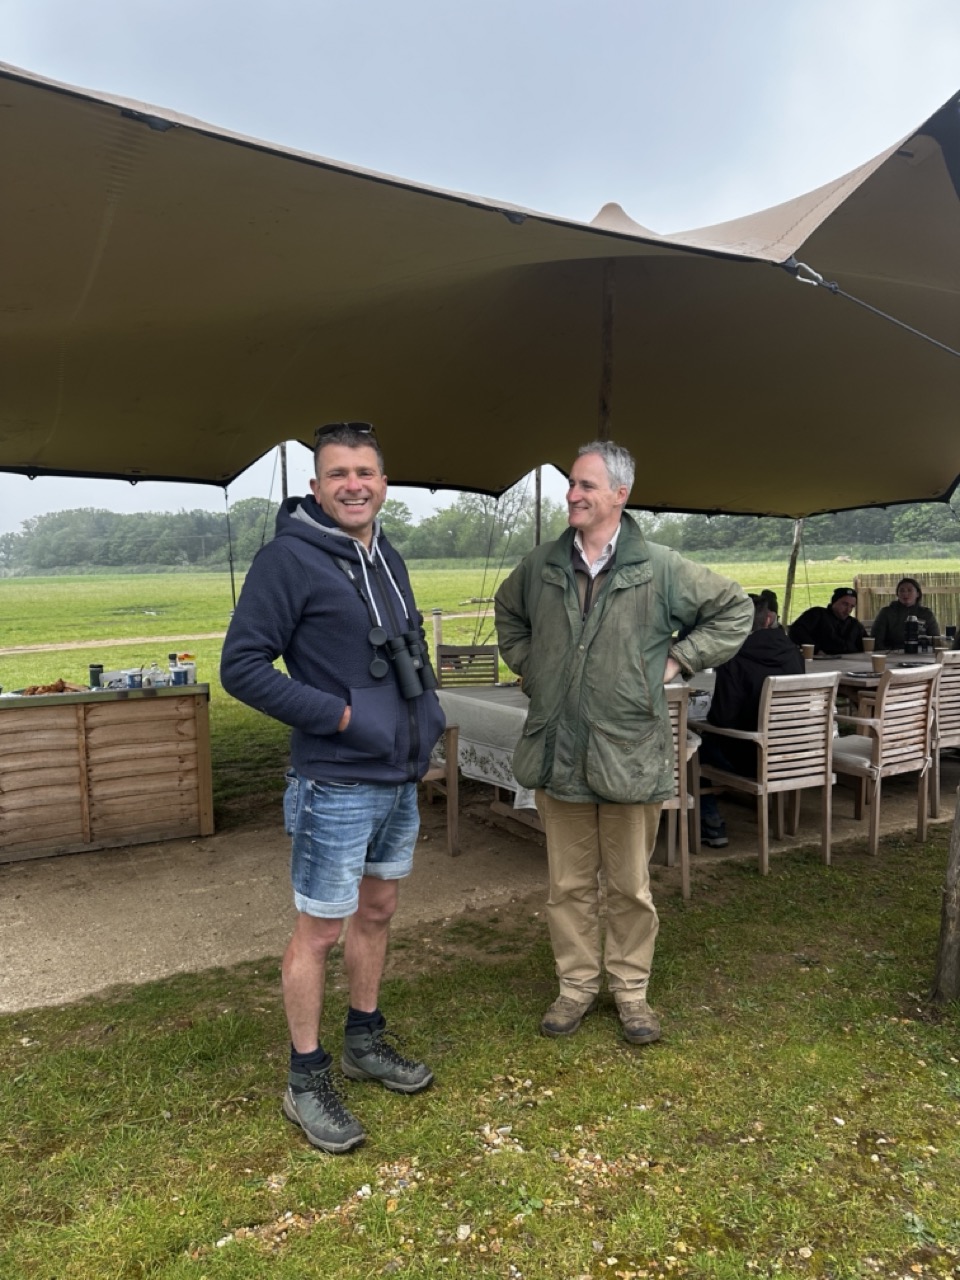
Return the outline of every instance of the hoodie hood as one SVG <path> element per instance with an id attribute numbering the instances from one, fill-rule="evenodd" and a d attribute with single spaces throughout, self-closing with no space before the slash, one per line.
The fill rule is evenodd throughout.
<path id="1" fill-rule="evenodd" d="M 740 655 L 759 666 L 770 669 L 770 674 L 783 674 L 784 658 L 796 659 L 797 647 L 781 627 L 775 626 L 751 633 L 740 650 Z"/>
<path id="2" fill-rule="evenodd" d="M 320 545 L 331 554 L 359 558 L 361 543 L 343 530 L 327 515 L 311 493 L 303 497 L 289 497 L 282 502 L 276 517 L 275 531 L 277 536 L 290 535 L 307 538 L 316 545 Z M 381 524 L 378 517 L 375 521 L 371 553 L 375 552 L 381 533 Z"/>

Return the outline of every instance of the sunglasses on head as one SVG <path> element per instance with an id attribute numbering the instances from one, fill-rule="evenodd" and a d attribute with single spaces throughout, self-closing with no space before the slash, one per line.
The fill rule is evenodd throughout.
<path id="1" fill-rule="evenodd" d="M 314 441 L 315 446 L 327 437 L 343 429 L 347 429 L 362 435 L 369 435 L 376 439 L 376 432 L 374 427 L 370 422 L 354 421 L 345 421 L 325 424 L 315 429 Z"/>

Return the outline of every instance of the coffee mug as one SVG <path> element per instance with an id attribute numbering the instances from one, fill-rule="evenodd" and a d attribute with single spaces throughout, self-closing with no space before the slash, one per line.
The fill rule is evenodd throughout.
<path id="1" fill-rule="evenodd" d="M 801 647 L 801 652 L 804 659 L 809 660 L 813 659 L 815 651 L 815 646 L 812 644 L 803 644 Z"/>
<path id="2" fill-rule="evenodd" d="M 873 672 L 876 674 L 882 674 L 886 668 L 886 654 L 873 652 L 870 656 Z"/>
<path id="3" fill-rule="evenodd" d="M 864 653 L 872 653 L 875 648 L 875 640 L 871 637 L 864 637 L 862 643 Z"/>

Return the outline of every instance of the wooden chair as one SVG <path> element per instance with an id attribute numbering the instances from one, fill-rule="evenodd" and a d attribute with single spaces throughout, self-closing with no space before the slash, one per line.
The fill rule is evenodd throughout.
<path id="1" fill-rule="evenodd" d="M 703 763 L 702 767 L 714 786 L 743 791 L 757 798 L 759 868 L 762 875 L 769 872 L 768 796 L 775 799 L 774 835 L 782 840 L 785 832 L 784 797 L 793 792 L 789 829 L 795 835 L 799 826 L 799 790 L 817 786 L 823 788 L 821 835 L 822 859 L 829 865 L 831 852 L 832 787 L 835 780 L 832 767 L 834 710 L 839 671 L 800 675 L 769 676 L 764 682 L 756 732 L 721 728 L 702 721 L 697 731 L 756 744 L 758 751 L 757 778 L 750 778 Z"/>
<path id="2" fill-rule="evenodd" d="M 937 655 L 941 670 L 936 703 L 933 733 L 929 813 L 932 818 L 939 817 L 940 785 L 940 751 L 944 748 L 960 748 L 960 651 L 941 650 Z"/>
<path id="3" fill-rule="evenodd" d="M 422 780 L 426 785 L 427 799 L 432 805 L 436 793 L 444 794 L 447 806 L 447 851 L 450 856 L 460 855 L 459 826 L 459 773 L 458 769 L 459 729 L 457 725 L 448 725 L 444 731 L 436 760 L 431 760 L 430 767 Z M 443 758 L 438 758 L 441 751 Z"/>
<path id="4" fill-rule="evenodd" d="M 667 865 L 672 866 L 676 864 L 676 848 L 679 843 L 682 897 L 687 900 L 690 896 L 689 850 L 690 844 L 688 829 L 690 814 L 699 824 L 699 815 L 695 808 L 696 801 L 688 785 L 687 719 L 689 696 L 689 687 L 670 684 L 665 689 L 674 750 L 674 795 L 663 803 L 663 809 L 667 815 Z"/>
<path id="5" fill-rule="evenodd" d="M 907 772 L 919 772 L 917 840 L 926 839 L 929 779 L 932 763 L 932 740 L 937 691 L 941 670 L 940 663 L 901 669 L 889 669 L 882 676 L 873 699 L 872 714 L 868 716 L 837 715 L 837 720 L 851 724 L 864 731 L 836 740 L 833 754 L 835 771 L 861 780 L 855 795 L 855 818 L 862 819 L 865 790 L 870 807 L 869 852 L 875 856 L 878 851 L 881 784 L 884 777 Z"/>
<path id="6" fill-rule="evenodd" d="M 450 645 L 441 643 L 436 646 L 436 673 L 439 686 L 446 688 L 456 687 L 496 685 L 499 678 L 499 650 L 497 645 Z"/>

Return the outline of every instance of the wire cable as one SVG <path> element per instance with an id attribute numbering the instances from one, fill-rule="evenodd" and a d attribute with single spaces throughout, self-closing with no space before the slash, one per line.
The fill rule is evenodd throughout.
<path id="1" fill-rule="evenodd" d="M 276 479 L 278 461 L 280 453 L 280 446 L 278 446 L 274 459 L 273 469 L 267 499 L 267 504 L 264 509 L 263 523 L 260 542 L 261 550 L 265 544 L 265 540 L 267 521 L 272 501 L 272 496 Z"/>
<path id="2" fill-rule="evenodd" d="M 828 281 L 810 266 L 792 257 L 780 265 L 800 283 L 824 288 L 830 293 L 850 301 L 877 316 L 937 347 L 950 355 L 960 358 L 960 352 L 943 342 L 845 291 L 834 281 Z"/>

